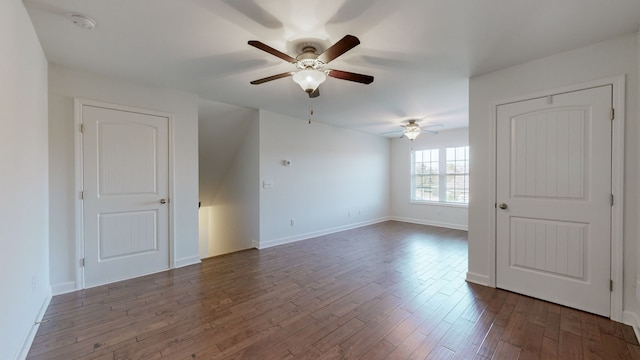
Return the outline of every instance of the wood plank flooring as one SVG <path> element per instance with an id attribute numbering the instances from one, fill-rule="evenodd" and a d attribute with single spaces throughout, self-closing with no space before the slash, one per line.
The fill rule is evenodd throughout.
<path id="1" fill-rule="evenodd" d="M 54 297 L 49 307 L 28 355 L 30 359 L 343 359 L 640 359 L 640 348 L 632 328 L 601 317 L 501 290 L 466 283 L 467 259 L 466 232 L 397 222 L 386 222 L 375 225 L 263 250 L 249 250 L 204 260 L 201 264 Z"/>

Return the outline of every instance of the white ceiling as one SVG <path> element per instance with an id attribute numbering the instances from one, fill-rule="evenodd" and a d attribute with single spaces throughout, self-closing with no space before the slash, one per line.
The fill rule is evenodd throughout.
<path id="1" fill-rule="evenodd" d="M 24 0 L 48 60 L 53 63 L 143 83 L 193 92 L 202 98 L 249 108 L 264 109 L 301 118 L 308 117 L 309 106 L 313 106 L 315 121 L 377 134 L 397 129 L 402 120 L 425 117 L 424 123 L 442 123 L 447 128 L 466 126 L 468 119 L 468 77 L 636 31 L 640 28 L 640 0 L 279 0 Z M 303 39 L 313 38 L 324 44 L 333 44 L 346 34 L 356 35 L 362 43 L 331 63 L 331 68 L 372 75 L 376 78 L 371 86 L 330 78 L 321 87 L 321 97 L 312 100 L 289 78 L 258 85 L 249 85 L 251 80 L 293 70 L 292 65 L 248 45 L 247 40 L 259 40 L 294 57 L 293 45 Z M 83 30 L 73 25 L 67 16 L 72 13 L 80 13 L 96 19 L 97 27 L 92 30 Z"/>

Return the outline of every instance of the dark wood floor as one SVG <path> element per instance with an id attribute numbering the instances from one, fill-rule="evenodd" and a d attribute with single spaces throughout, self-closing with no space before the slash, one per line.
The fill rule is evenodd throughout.
<path id="1" fill-rule="evenodd" d="M 251 250 L 204 260 L 202 264 L 54 297 L 29 353 L 29 359 L 313 359 L 359 358 L 369 359 L 640 359 L 640 348 L 631 328 L 605 318 L 504 291 L 466 283 L 467 257 L 466 232 L 394 222 L 389 222 L 264 250 Z"/>

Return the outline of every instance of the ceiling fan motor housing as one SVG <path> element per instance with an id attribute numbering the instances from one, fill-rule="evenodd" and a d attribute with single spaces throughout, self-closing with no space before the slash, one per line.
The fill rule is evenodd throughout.
<path id="1" fill-rule="evenodd" d="M 296 57 L 297 62 L 296 66 L 301 70 L 306 69 L 312 69 L 317 70 L 321 69 L 324 65 L 323 61 L 318 60 L 318 55 L 316 52 L 316 48 L 312 46 L 305 46 L 301 54 Z"/>

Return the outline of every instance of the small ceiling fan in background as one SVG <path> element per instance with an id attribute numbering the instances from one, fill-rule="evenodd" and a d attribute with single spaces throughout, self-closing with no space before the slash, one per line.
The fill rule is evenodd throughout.
<path id="1" fill-rule="evenodd" d="M 277 50 L 259 41 L 255 40 L 248 41 L 248 44 L 284 60 L 296 66 L 298 70 L 274 75 L 249 82 L 254 85 L 262 84 L 269 81 L 292 76 L 294 81 L 301 86 L 304 91 L 308 93 L 311 98 L 319 96 L 319 85 L 326 80 L 327 76 L 339 79 L 351 81 L 364 84 L 370 84 L 374 80 L 373 76 L 366 75 L 333 69 L 324 69 L 325 65 L 360 44 L 359 38 L 351 35 L 347 35 L 320 54 L 317 54 L 318 45 L 311 43 L 305 43 L 302 48 L 302 52 L 295 58 Z"/>
<path id="2" fill-rule="evenodd" d="M 408 120 L 408 124 L 404 125 L 400 125 L 405 129 L 388 132 L 383 133 L 380 135 L 400 134 L 400 138 L 405 137 L 412 141 L 416 138 L 423 132 L 434 134 L 438 134 L 438 132 L 430 129 L 430 128 L 441 127 L 444 125 L 440 124 L 428 124 L 421 127 L 416 121 L 421 119 L 412 119 Z"/>

